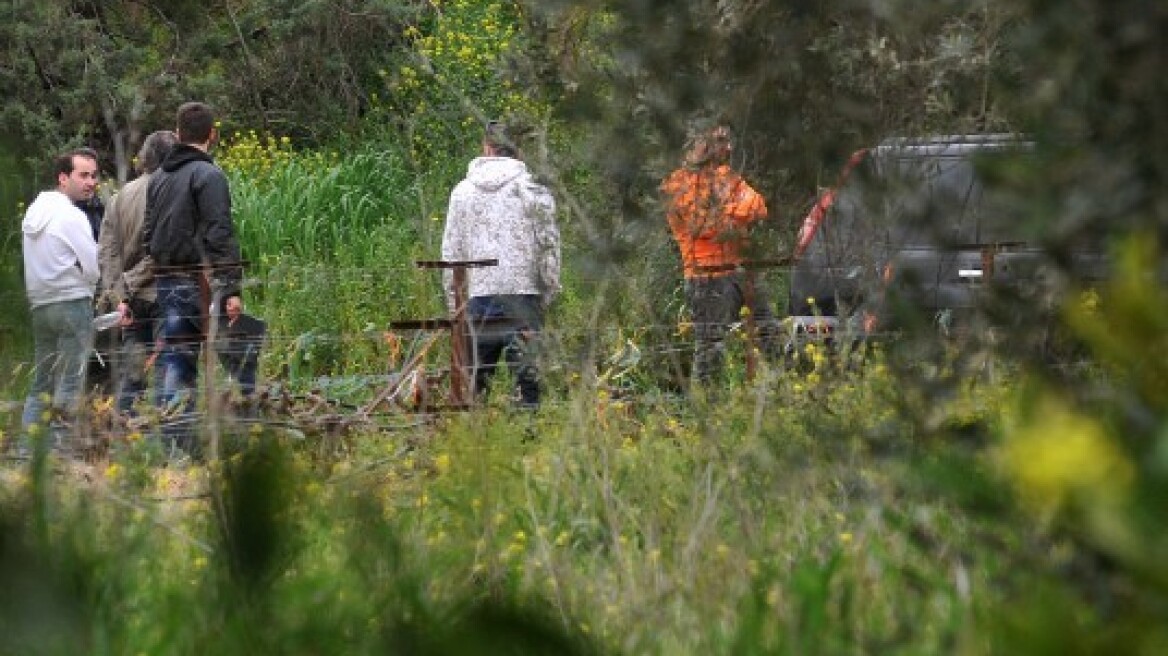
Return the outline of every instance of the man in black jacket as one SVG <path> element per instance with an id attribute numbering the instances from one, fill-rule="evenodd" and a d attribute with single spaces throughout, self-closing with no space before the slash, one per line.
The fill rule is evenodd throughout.
<path id="1" fill-rule="evenodd" d="M 203 312 L 209 301 L 218 309 L 228 297 L 238 296 L 241 274 L 240 251 L 233 227 L 230 192 L 226 177 L 208 153 L 218 137 L 214 112 L 208 105 L 196 101 L 182 104 L 177 113 L 177 143 L 148 184 L 142 244 L 153 261 L 163 344 L 162 362 L 163 374 L 162 400 L 169 408 L 180 407 L 186 416 L 193 411 L 200 345 L 203 338 Z M 180 421 L 178 429 L 165 432 L 177 445 L 197 456 L 193 429 L 188 421 Z M 212 299 L 202 298 L 198 280 L 204 266 L 210 270 Z"/>
<path id="2" fill-rule="evenodd" d="M 220 362 L 231 379 L 239 383 L 241 393 L 245 400 L 250 400 L 255 392 L 259 357 L 266 331 L 265 322 L 243 312 L 242 300 L 237 297 L 231 297 L 224 303 L 225 315 L 220 317 L 218 329 L 218 341 L 216 348 Z"/>

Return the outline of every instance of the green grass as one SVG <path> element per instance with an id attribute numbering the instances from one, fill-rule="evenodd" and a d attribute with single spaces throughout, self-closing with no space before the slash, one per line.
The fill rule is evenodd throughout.
<path id="1" fill-rule="evenodd" d="M 407 243 L 417 238 L 420 220 L 419 198 L 412 192 L 415 182 L 407 162 L 394 151 L 367 147 L 361 151 L 332 158 L 290 157 L 262 176 L 234 178 L 232 189 L 236 224 L 243 251 L 263 271 L 266 258 L 289 256 L 301 261 L 336 262 L 351 266 L 370 266 L 398 258 L 401 254 L 382 250 L 388 245 Z"/>
<path id="2" fill-rule="evenodd" d="M 1043 560 L 1051 544 L 1037 531 L 980 517 L 939 495 L 915 473 L 910 460 L 876 455 L 874 437 L 909 449 L 911 426 L 895 416 L 866 411 L 892 394 L 891 379 L 880 373 L 846 375 L 809 391 L 797 376 L 783 375 L 753 387 L 734 387 L 730 399 L 708 409 L 668 399 L 626 406 L 583 384 L 536 415 L 516 414 L 501 403 L 410 431 L 353 437 L 339 459 L 270 432 L 242 436 L 221 470 L 135 469 L 128 447 L 92 484 L 30 472 L 8 472 L 0 566 L 21 591 L 36 591 L 36 604 L 0 604 L 1 646 L 24 653 L 386 653 L 413 643 L 423 653 L 490 653 L 491 640 L 536 646 L 516 653 L 559 653 L 547 645 L 563 642 L 586 652 L 669 654 L 688 653 L 991 653 L 983 617 L 1053 567 Z M 834 409 L 832 426 L 823 424 L 823 404 Z M 174 496 L 205 491 L 209 496 L 177 501 Z"/>
<path id="3" fill-rule="evenodd" d="M 224 158 L 230 173 L 237 229 L 252 285 L 245 289 L 245 300 L 251 312 L 268 320 L 270 327 L 266 366 L 272 372 L 288 372 L 294 379 L 326 374 L 384 373 L 387 358 L 382 333 L 392 320 L 441 314 L 440 280 L 436 274 L 415 268 L 414 260 L 438 258 L 442 217 L 426 211 L 437 200 L 398 150 L 370 144 L 344 153 L 303 153 L 250 147 Z"/>

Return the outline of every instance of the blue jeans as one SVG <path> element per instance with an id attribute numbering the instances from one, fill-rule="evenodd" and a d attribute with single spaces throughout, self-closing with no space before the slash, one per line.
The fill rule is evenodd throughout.
<path id="1" fill-rule="evenodd" d="M 22 426 L 26 431 L 34 424 L 46 424 L 46 409 L 68 416 L 75 415 L 80 406 L 89 354 L 92 348 L 94 332 L 92 326 L 93 313 L 91 297 L 49 304 L 31 309 L 34 344 L 34 380 L 23 409 Z"/>
<path id="2" fill-rule="evenodd" d="M 195 408 L 198 361 L 203 336 L 202 323 L 201 295 L 197 281 L 189 277 L 169 276 L 156 278 L 160 338 L 164 341 L 161 355 L 162 379 L 161 403 L 165 406 L 179 404 L 182 409 L 180 415 L 174 418 L 172 426 L 164 429 L 164 434 L 173 442 L 189 452 L 195 450 L 193 414 Z"/>
<path id="3" fill-rule="evenodd" d="M 472 297 L 466 309 L 472 330 L 472 342 L 470 351 L 474 357 L 474 390 L 477 395 L 485 392 L 501 358 L 505 361 L 514 378 L 524 405 L 534 407 L 540 403 L 540 389 L 535 340 L 542 326 L 542 303 L 538 295 L 498 295 L 494 296 Z M 485 324 L 475 320 L 484 318 L 498 319 L 505 318 L 506 322 Z"/>

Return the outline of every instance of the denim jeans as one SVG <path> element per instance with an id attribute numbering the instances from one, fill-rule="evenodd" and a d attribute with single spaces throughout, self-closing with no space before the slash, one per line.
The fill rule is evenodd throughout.
<path id="1" fill-rule="evenodd" d="M 472 330 L 471 352 L 474 358 L 474 389 L 477 396 L 485 392 L 501 358 L 505 361 L 512 374 L 524 405 L 534 407 L 540 403 L 540 389 L 535 340 L 542 326 L 542 303 L 538 295 L 498 295 L 471 298 L 466 309 Z M 488 324 L 475 321 L 484 318 L 498 319 L 505 318 L 505 322 Z"/>
<path id="2" fill-rule="evenodd" d="M 195 428 L 192 423 L 195 406 L 198 363 L 202 338 L 202 301 L 198 283 L 194 278 L 174 276 L 156 278 L 159 333 L 164 345 L 161 355 L 162 377 L 161 403 L 166 407 L 180 407 L 181 411 L 163 432 L 174 444 L 195 455 Z"/>
<path id="3" fill-rule="evenodd" d="M 31 310 L 34 344 L 34 377 L 32 387 L 25 403 L 22 416 L 22 426 L 26 431 L 34 424 L 46 424 L 46 409 L 70 417 L 77 413 L 83 396 L 83 385 L 94 333 L 92 328 L 93 310 L 91 297 L 43 305 Z"/>
<path id="4" fill-rule="evenodd" d="M 725 338 L 730 325 L 740 320 L 740 312 L 747 303 L 745 287 L 747 280 L 746 276 L 755 275 L 748 272 L 714 277 L 699 277 L 687 279 L 685 285 L 687 300 L 691 308 L 695 342 L 692 378 L 701 383 L 709 383 L 723 369 L 725 354 Z M 778 323 L 767 301 L 768 295 L 756 283 L 750 308 L 763 353 L 771 361 L 777 360 L 781 353 L 780 330 Z"/>

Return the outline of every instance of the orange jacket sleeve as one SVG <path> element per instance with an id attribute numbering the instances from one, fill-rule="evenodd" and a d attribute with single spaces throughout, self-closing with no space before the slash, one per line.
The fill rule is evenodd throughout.
<path id="1" fill-rule="evenodd" d="M 733 191 L 729 194 L 725 208 L 725 213 L 733 219 L 736 224 L 743 226 L 766 218 L 768 214 L 765 199 L 743 180 L 735 176 Z"/>

